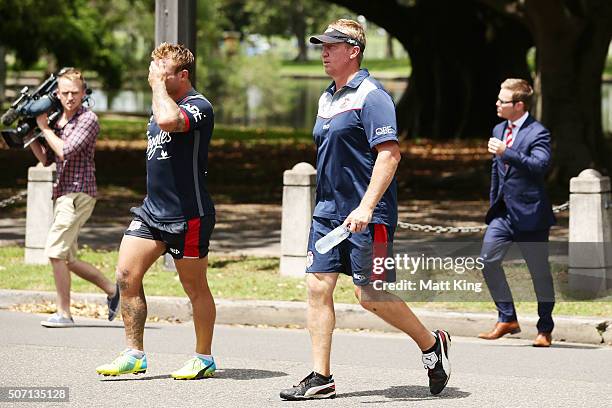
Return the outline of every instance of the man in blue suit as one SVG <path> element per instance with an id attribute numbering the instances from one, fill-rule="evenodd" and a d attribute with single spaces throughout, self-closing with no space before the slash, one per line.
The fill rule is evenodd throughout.
<path id="1" fill-rule="evenodd" d="M 537 347 L 549 347 L 551 343 L 551 333 L 554 326 L 552 315 L 554 304 L 554 292 L 548 257 L 548 246 L 549 231 L 555 220 L 545 189 L 545 176 L 551 162 L 551 144 L 549 131 L 528 113 L 534 90 L 524 79 L 507 79 L 502 83 L 497 102 L 497 115 L 505 120 L 493 129 L 493 136 L 488 143 L 488 151 L 493 154 L 490 196 L 490 208 L 486 216 L 487 229 L 484 237 L 481 255 L 484 261 L 483 276 L 498 309 L 498 322 L 491 332 L 478 334 L 480 338 L 492 340 L 506 335 L 520 332 L 511 292 L 501 263 L 512 242 L 517 243 L 529 269 L 538 301 L 538 334 L 533 344 Z"/>

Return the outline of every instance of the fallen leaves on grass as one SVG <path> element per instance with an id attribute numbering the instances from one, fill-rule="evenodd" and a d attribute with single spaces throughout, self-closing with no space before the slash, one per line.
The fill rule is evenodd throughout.
<path id="1" fill-rule="evenodd" d="M 106 320 L 108 316 L 108 310 L 106 305 L 87 302 L 72 302 L 70 308 L 72 316 L 93 318 Z M 57 310 L 55 303 L 48 301 L 43 301 L 38 303 L 32 303 L 18 304 L 10 306 L 8 310 L 35 314 L 51 314 L 56 312 Z M 180 323 L 184 322 L 182 320 L 174 317 L 162 318 L 155 316 L 149 316 L 146 322 L 154 323 L 159 322 Z M 121 314 L 117 314 L 116 320 L 122 320 Z"/>
<path id="2" fill-rule="evenodd" d="M 99 304 L 87 302 L 72 302 L 70 309 L 73 316 L 96 318 L 101 318 L 106 319 L 108 315 L 108 311 L 107 307 Z M 39 303 L 33 303 L 19 304 L 9 307 L 9 310 L 28 313 L 47 314 L 55 313 L 57 311 L 55 303 L 48 301 L 43 301 Z"/>

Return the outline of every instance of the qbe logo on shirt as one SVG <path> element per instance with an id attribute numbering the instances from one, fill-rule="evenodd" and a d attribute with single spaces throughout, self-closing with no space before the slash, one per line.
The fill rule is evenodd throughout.
<path id="1" fill-rule="evenodd" d="M 393 134 L 395 132 L 392 126 L 383 126 L 385 127 L 380 127 L 375 129 L 375 132 L 376 136 L 380 136 L 389 134 Z"/>

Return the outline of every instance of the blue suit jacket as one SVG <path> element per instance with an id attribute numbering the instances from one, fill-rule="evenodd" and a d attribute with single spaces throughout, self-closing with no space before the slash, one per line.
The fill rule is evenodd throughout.
<path id="1" fill-rule="evenodd" d="M 549 168 L 551 157 L 551 146 L 550 133 L 544 126 L 529 115 L 517 133 L 514 144 L 503 153 L 502 157 L 494 156 L 492 164 L 490 199 L 490 208 L 486 216 L 487 225 L 494 218 L 502 214 L 505 207 L 515 228 L 520 231 L 531 231 L 547 229 L 556 222 L 550 203 L 545 190 L 545 176 Z M 504 121 L 493 128 L 493 137 L 502 140 L 508 122 Z"/>

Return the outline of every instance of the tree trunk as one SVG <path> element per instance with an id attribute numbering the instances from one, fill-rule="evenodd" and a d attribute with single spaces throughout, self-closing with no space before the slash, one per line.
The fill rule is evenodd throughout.
<path id="1" fill-rule="evenodd" d="M 301 35 L 296 34 L 296 38 L 298 43 L 298 54 L 295 59 L 295 61 L 297 61 L 304 62 L 308 60 L 308 50 L 306 41 L 305 37 L 306 37 L 305 29 L 304 31 L 305 32 Z"/>
<path id="2" fill-rule="evenodd" d="M 531 44 L 528 30 L 517 22 L 474 4 L 470 8 L 463 3 L 442 1 L 432 2 L 420 2 L 416 8 L 420 17 L 412 41 L 405 45 L 410 55 L 413 69 L 406 94 L 398 104 L 398 123 L 404 135 L 440 139 L 488 136 L 494 124 L 498 122 L 494 106 L 500 83 L 507 77 L 530 78 L 525 56 Z M 443 2 L 445 13 L 441 15 L 439 11 L 442 7 Z M 456 21 L 461 21 L 462 29 L 458 28 Z"/>
<path id="3" fill-rule="evenodd" d="M 293 11 L 292 16 L 292 31 L 297 41 L 298 45 L 298 54 L 295 59 L 295 61 L 303 62 L 308 60 L 308 56 L 307 54 L 308 50 L 306 41 L 307 29 L 307 25 L 305 19 L 306 17 L 304 12 L 301 7 L 302 5 L 300 1 L 295 7 L 299 7 Z"/>
<path id="4" fill-rule="evenodd" d="M 0 107 L 5 100 L 6 84 L 6 56 L 5 47 L 0 45 Z"/>
<path id="5" fill-rule="evenodd" d="M 387 59 L 393 59 L 395 58 L 394 54 L 393 41 L 394 39 L 392 35 L 390 35 L 387 31 L 386 36 L 386 54 L 385 54 Z"/>
<path id="6" fill-rule="evenodd" d="M 584 168 L 594 167 L 605 172 L 610 169 L 609 154 L 603 137 L 601 107 L 601 97 L 602 75 L 612 34 L 610 19 L 612 8 L 601 2 L 599 7 L 583 10 L 580 17 L 569 15 L 563 9 L 554 7 L 546 1 L 542 3 L 531 1 L 526 3 L 526 15 L 532 21 L 537 50 L 537 62 L 538 76 L 541 81 L 541 119 L 550 131 L 553 139 L 554 155 L 553 179 L 565 187 L 571 177 L 577 176 Z M 597 2 L 591 2 L 590 6 L 595 6 Z"/>
<path id="7" fill-rule="evenodd" d="M 409 53 L 413 69 L 407 91 L 397 105 L 398 123 L 404 134 L 411 136 L 442 137 L 483 136 L 497 120 L 493 105 L 501 81 L 508 77 L 531 78 L 526 62 L 526 52 L 535 40 L 537 51 L 537 71 L 534 86 L 540 93 L 535 112 L 552 132 L 554 148 L 554 177 L 565 186 L 568 179 L 589 165 L 610 170 L 610 155 L 604 143 L 601 121 L 601 77 L 612 35 L 612 0 L 575 1 L 571 0 L 417 0 L 400 5 L 397 1 L 332 0 L 370 19 L 396 37 Z"/>
<path id="8" fill-rule="evenodd" d="M 437 138 L 487 137 L 498 119 L 495 114 L 495 100 L 502 80 L 510 76 L 530 78 L 525 56 L 532 43 L 527 29 L 518 22 L 477 2 L 472 1 L 436 0 L 417 0 L 413 7 L 400 6 L 395 2 L 384 2 L 384 7 L 379 3 L 363 0 L 333 0 L 363 15 L 383 28 L 400 41 L 410 56 L 412 71 L 407 90 L 397 104 L 398 127 L 403 136 Z"/>

